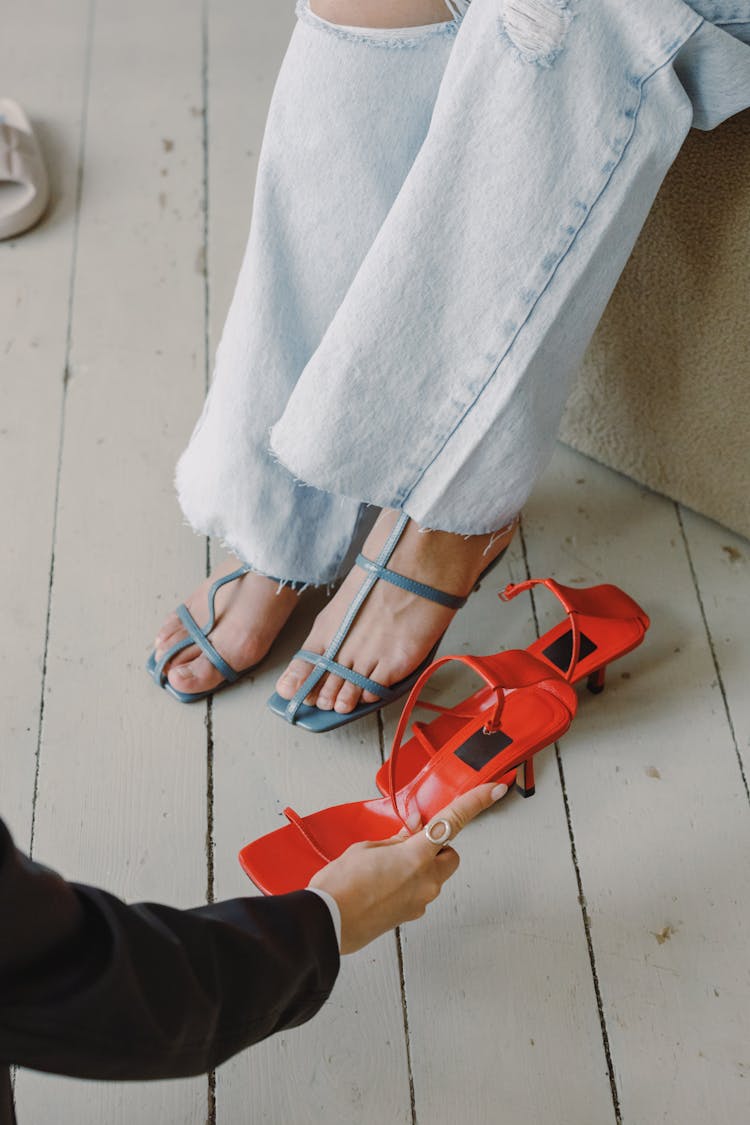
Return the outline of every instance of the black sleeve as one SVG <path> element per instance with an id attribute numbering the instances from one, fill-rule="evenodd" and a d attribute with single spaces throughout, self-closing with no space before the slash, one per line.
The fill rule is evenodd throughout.
<path id="1" fill-rule="evenodd" d="M 84 1078 L 153 1079 L 199 1074 L 274 1032 L 303 1023 L 318 1011 L 332 989 L 340 965 L 334 927 L 326 904 L 310 891 L 275 897 L 238 899 L 185 911 L 150 903 L 128 906 L 102 890 L 70 883 L 18 853 L 0 820 L 0 1061 Z"/>

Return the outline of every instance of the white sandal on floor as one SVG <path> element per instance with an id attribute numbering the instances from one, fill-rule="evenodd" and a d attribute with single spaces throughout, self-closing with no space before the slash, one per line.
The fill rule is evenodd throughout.
<path id="1" fill-rule="evenodd" d="M 12 238 L 24 232 L 37 223 L 46 209 L 49 199 L 49 180 L 40 147 L 27 116 L 17 103 L 7 98 L 0 98 L 0 240 Z"/>

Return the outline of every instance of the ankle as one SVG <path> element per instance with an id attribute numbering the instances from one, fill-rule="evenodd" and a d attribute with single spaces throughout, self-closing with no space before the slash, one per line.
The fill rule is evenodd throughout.
<path id="1" fill-rule="evenodd" d="M 414 579 L 433 579 L 439 587 L 466 596 L 480 575 L 507 547 L 513 538 L 518 522 L 516 518 L 494 532 L 475 535 L 465 535 L 434 529 L 423 529 L 413 520 L 408 523 L 388 565 Z M 400 513 L 388 511 L 382 514 L 374 530 L 377 535 L 373 548 L 383 543 Z"/>

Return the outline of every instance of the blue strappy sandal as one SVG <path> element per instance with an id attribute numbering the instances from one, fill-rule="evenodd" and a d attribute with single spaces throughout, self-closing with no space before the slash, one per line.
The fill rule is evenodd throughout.
<path id="1" fill-rule="evenodd" d="M 191 703 L 205 699 L 231 684 L 235 683 L 252 672 L 257 664 L 238 672 L 227 663 L 208 639 L 208 635 L 214 628 L 216 616 L 215 609 L 215 598 L 218 591 L 222 586 L 241 577 L 252 569 L 248 566 L 244 566 L 214 581 L 208 593 L 209 619 L 205 628 L 201 629 L 184 603 L 178 606 L 176 612 L 188 634 L 164 653 L 158 663 L 153 651 L 147 662 L 146 669 L 155 682 L 181 703 Z M 223 681 L 211 690 L 192 693 L 182 692 L 172 686 L 167 677 L 167 666 L 175 655 L 190 645 L 197 645 L 223 677 Z"/>
<path id="2" fill-rule="evenodd" d="M 375 561 L 358 554 L 355 564 L 367 572 L 367 576 L 350 605 L 339 628 L 324 654 L 302 649 L 295 656 L 312 665 L 313 669 L 292 698 L 287 701 L 276 692 L 267 701 L 268 708 L 288 722 L 315 733 L 330 731 L 379 710 L 409 692 L 421 674 L 433 661 L 442 637 L 410 675 L 390 687 L 384 685 L 340 664 L 335 660 L 356 617 L 377 581 L 383 580 L 448 608 L 458 610 L 467 602 L 468 598 L 450 594 L 387 569 L 387 564 L 410 519 L 406 513 L 402 513 Z M 305 698 L 328 671 L 379 697 L 375 702 L 361 703 L 349 713 L 322 710 L 304 703 Z M 478 578 L 475 588 L 505 554 L 506 547 L 485 569 Z"/>

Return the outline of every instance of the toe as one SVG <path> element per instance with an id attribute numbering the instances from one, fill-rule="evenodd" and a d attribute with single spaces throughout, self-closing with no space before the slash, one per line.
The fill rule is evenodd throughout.
<path id="1" fill-rule="evenodd" d="M 183 626 L 179 619 L 175 615 L 167 620 L 159 631 L 154 641 L 154 650 L 158 660 L 172 646 L 187 635 Z"/>
<path id="2" fill-rule="evenodd" d="M 300 659 L 293 659 L 276 683 L 276 693 L 285 699 L 291 699 L 307 677 L 312 669 L 310 664 Z"/>
<path id="3" fill-rule="evenodd" d="M 395 682 L 398 678 L 394 679 L 393 672 L 393 668 L 383 661 L 377 661 L 367 674 L 369 678 L 384 686 L 389 686 Z M 369 703 L 379 701 L 380 697 L 368 691 L 363 691 L 362 696 L 363 702 Z"/>
<path id="4" fill-rule="evenodd" d="M 184 665 L 196 659 L 200 654 L 199 649 L 194 645 L 187 645 L 176 652 L 168 661 L 165 669 L 168 675 L 170 671 L 176 668 L 180 665 Z M 161 655 L 157 653 L 157 660 L 161 659 Z"/>
<path id="5" fill-rule="evenodd" d="M 363 695 L 361 689 L 351 682 L 344 680 L 338 680 L 341 685 L 337 693 L 334 704 L 334 709 L 340 713 L 349 713 L 355 709 Z"/>
<path id="6" fill-rule="evenodd" d="M 341 691 L 347 682 L 337 675 L 328 674 L 324 679 L 321 686 L 318 691 L 316 705 L 319 709 L 328 711 L 334 709 L 335 706 L 338 711 L 337 700 Z"/>
<path id="7" fill-rule="evenodd" d="M 155 640 L 155 644 L 163 643 L 167 637 L 182 627 L 179 617 L 176 613 L 172 613 L 167 617 L 157 633 Z"/>
<path id="8" fill-rule="evenodd" d="M 175 661 L 169 670 L 168 677 L 169 681 L 173 687 L 180 691 L 192 694 L 205 691 L 209 691 L 217 687 L 222 680 L 222 676 L 206 657 L 202 654 L 194 659 L 183 662 Z"/>

